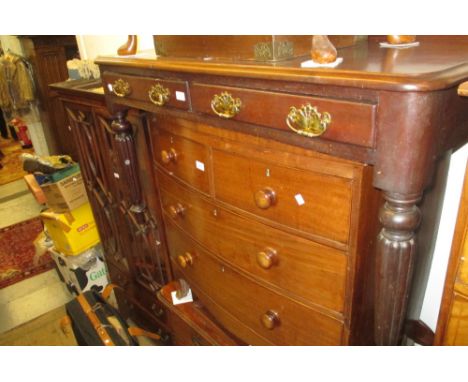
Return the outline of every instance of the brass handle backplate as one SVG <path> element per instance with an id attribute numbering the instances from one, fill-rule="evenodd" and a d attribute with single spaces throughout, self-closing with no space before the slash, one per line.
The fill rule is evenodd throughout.
<path id="1" fill-rule="evenodd" d="M 295 107 L 291 107 L 288 115 L 286 119 L 286 122 L 289 128 L 298 134 L 310 137 L 314 137 L 322 135 L 326 130 L 331 121 L 331 117 L 328 112 L 320 113 L 318 112 L 317 107 L 314 107 L 309 104 L 303 105 L 298 109 Z"/>
<path id="2" fill-rule="evenodd" d="M 265 314 L 262 315 L 261 320 L 262 324 L 266 329 L 271 330 L 278 326 L 279 326 L 280 322 L 279 316 L 277 312 L 272 310 L 268 310 Z"/>
<path id="3" fill-rule="evenodd" d="M 148 92 L 148 95 L 151 102 L 158 106 L 162 106 L 168 102 L 170 97 L 170 91 L 169 89 L 162 86 L 161 84 L 157 83 L 157 84 L 153 85 Z"/>
<path id="4" fill-rule="evenodd" d="M 124 97 L 128 96 L 131 92 L 131 88 L 129 83 L 126 81 L 122 79 L 118 79 L 113 83 L 112 88 L 112 90 L 115 95 L 119 97 Z"/>
<path id="5" fill-rule="evenodd" d="M 457 91 L 458 91 L 458 95 L 466 97 L 468 97 L 468 81 L 459 85 Z"/>
<path id="6" fill-rule="evenodd" d="M 242 101 L 238 98 L 234 98 L 230 93 L 226 92 L 222 92 L 220 95 L 216 94 L 213 98 L 211 102 L 211 107 L 214 113 L 223 118 L 228 118 L 226 119 L 232 118 L 238 114 L 242 105 Z"/>

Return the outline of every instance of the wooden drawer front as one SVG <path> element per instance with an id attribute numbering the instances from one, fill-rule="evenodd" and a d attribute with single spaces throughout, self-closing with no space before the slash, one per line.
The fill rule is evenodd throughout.
<path id="1" fill-rule="evenodd" d="M 168 321 L 170 326 L 171 332 L 172 341 L 174 345 L 181 346 L 210 346 L 210 343 L 207 341 L 174 313 L 168 311 Z"/>
<path id="2" fill-rule="evenodd" d="M 313 303 L 338 312 L 343 312 L 344 304 L 347 258 L 342 252 L 295 236 L 242 217 L 214 205 L 191 192 L 164 175 L 160 174 L 162 205 L 166 215 L 166 219 L 170 219 L 208 249 L 232 264 L 241 268 L 252 275 L 286 290 Z M 184 210 L 183 214 L 173 215 L 173 208 L 180 208 L 181 205 Z"/>
<path id="3" fill-rule="evenodd" d="M 277 345 L 337 345 L 341 343 L 343 328 L 342 322 L 319 313 L 303 305 L 263 287 L 247 278 L 243 277 L 228 266 L 209 255 L 171 224 L 166 224 L 170 255 L 175 266 L 179 266 L 189 284 L 193 285 L 205 292 L 218 304 L 236 317 L 260 336 Z M 177 256 L 191 254 L 194 262 L 181 269 L 177 261 Z M 269 321 L 275 327 L 268 329 L 262 324 L 262 320 Z M 249 339 L 240 337 L 240 339 L 249 343 Z M 277 315 L 277 321 L 271 317 Z M 222 323 L 222 318 L 216 317 Z"/>
<path id="4" fill-rule="evenodd" d="M 216 198 L 259 216 L 308 233 L 342 243 L 348 243 L 350 220 L 352 192 L 351 181 L 346 179 L 292 168 L 281 167 L 276 165 L 252 160 L 252 159 L 220 151 L 213 150 L 213 168 L 215 191 Z"/>
<path id="5" fill-rule="evenodd" d="M 187 82 L 183 81 L 171 80 L 143 77 L 138 77 L 106 72 L 103 76 L 103 81 L 105 93 L 116 96 L 123 99 L 129 99 L 147 102 L 153 105 L 166 107 L 167 106 L 187 110 L 190 108 L 190 102 Z M 151 92 L 153 100 L 149 97 Z"/>
<path id="6" fill-rule="evenodd" d="M 164 130 L 152 129 L 152 140 L 154 145 L 153 152 L 155 161 L 171 175 L 176 177 L 193 187 L 205 193 L 209 194 L 209 174 L 211 170 L 211 166 L 209 156 L 209 152 L 207 147 L 195 142 L 170 133 Z"/>
<path id="7" fill-rule="evenodd" d="M 211 106 L 212 101 L 215 96 L 227 92 L 235 99 L 239 99 L 241 103 L 239 112 L 232 119 L 279 129 L 291 131 L 287 124 L 286 119 L 292 106 L 298 109 L 307 104 L 316 107 L 319 113 L 328 112 L 331 116 L 331 122 L 321 138 L 368 147 L 372 147 L 374 143 L 374 130 L 376 110 L 376 104 L 346 101 L 280 93 L 260 91 L 239 88 L 204 85 L 195 83 L 191 85 L 192 109 L 196 111 L 216 115 Z"/>

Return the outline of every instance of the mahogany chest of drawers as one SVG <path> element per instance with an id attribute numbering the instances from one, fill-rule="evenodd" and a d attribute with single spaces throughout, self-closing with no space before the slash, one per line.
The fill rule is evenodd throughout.
<path id="1" fill-rule="evenodd" d="M 217 336 L 195 340 L 198 326 L 190 323 L 191 314 L 182 313 L 159 293 L 159 297 L 168 313 L 167 327 L 176 334 L 177 344 L 202 343 L 289 345 L 397 344 L 401 340 L 417 249 L 417 234 L 421 219 L 419 206 L 425 190 L 431 186 L 437 160 L 466 141 L 468 134 L 468 103 L 456 95 L 457 85 L 468 78 L 468 41 L 456 37 L 449 48 L 442 38 L 422 38 L 420 47 L 412 51 L 411 57 L 380 48 L 376 40 L 340 51 L 345 63 L 336 69 L 301 69 L 300 58 L 279 64 L 229 63 L 163 59 L 107 58 L 99 60 L 107 105 L 115 117 L 112 128 L 122 140 L 133 130 L 125 115 L 138 111 L 144 115 L 143 138 L 134 148 L 137 155 L 145 149 L 144 165 L 149 178 L 128 176 L 128 187 L 153 179 L 154 195 L 142 194 L 167 247 L 167 280 L 179 280 L 181 291 L 189 285 L 195 299 L 193 305 Z M 122 150 L 120 159 L 131 168 L 132 160 Z M 447 57 L 443 64 L 438 58 L 443 53 Z"/>

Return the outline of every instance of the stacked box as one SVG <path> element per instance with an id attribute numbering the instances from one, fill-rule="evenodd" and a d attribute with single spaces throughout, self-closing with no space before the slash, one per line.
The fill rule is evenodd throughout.
<path id="1" fill-rule="evenodd" d="M 90 204 L 86 203 L 75 209 L 64 213 L 57 213 L 51 210 L 48 210 L 40 214 L 45 226 L 47 233 L 54 243 L 55 248 L 60 252 L 66 255 L 73 256 L 78 255 L 99 243 L 100 240 Z"/>
<path id="2" fill-rule="evenodd" d="M 105 263 L 101 245 L 99 244 L 76 256 L 68 256 L 61 253 L 54 248 L 50 250 L 51 255 L 56 263 L 57 268 L 68 287 L 76 293 L 82 293 L 90 290 L 94 290 L 101 292 L 109 282 L 107 268 Z"/>
<path id="3" fill-rule="evenodd" d="M 43 192 L 47 200 L 47 204 L 55 213 L 65 213 L 79 207 L 88 202 L 88 200 L 79 166 L 76 164 L 65 169 L 57 171 L 52 174 L 36 176 L 36 179 L 38 179 Z"/>

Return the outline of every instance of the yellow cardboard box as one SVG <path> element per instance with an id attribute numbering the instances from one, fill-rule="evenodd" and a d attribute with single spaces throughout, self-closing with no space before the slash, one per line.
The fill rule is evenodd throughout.
<path id="1" fill-rule="evenodd" d="M 77 255 L 97 244 L 100 240 L 90 205 L 88 202 L 81 206 L 66 213 L 58 213 L 48 210 L 40 214 L 49 235 L 53 241 L 56 249 L 66 255 Z"/>

